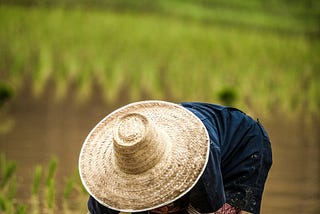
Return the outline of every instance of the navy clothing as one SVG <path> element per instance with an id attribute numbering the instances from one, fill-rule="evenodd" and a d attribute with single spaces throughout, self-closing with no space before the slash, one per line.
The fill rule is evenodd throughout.
<path id="1" fill-rule="evenodd" d="M 210 152 L 209 161 L 203 174 L 200 180 L 196 185 L 189 193 L 189 199 L 191 204 L 201 212 L 212 212 L 217 210 L 226 202 L 233 206 L 252 213 L 259 213 L 264 186 L 268 172 L 272 163 L 272 156 L 270 142 L 268 135 L 260 123 L 239 110 L 234 108 L 204 103 L 182 103 L 183 106 L 192 112 L 203 122 L 207 129 L 210 137 Z"/>
<path id="2" fill-rule="evenodd" d="M 180 104 L 196 115 L 203 123 L 207 129 L 210 137 L 210 148 L 209 161 L 203 174 L 195 186 L 188 194 L 191 205 L 202 213 L 207 213 L 216 211 L 226 203 L 245 211 L 253 213 L 260 213 L 260 208 L 264 186 L 268 172 L 272 163 L 272 155 L 270 141 L 267 133 L 261 124 L 239 110 L 234 108 L 205 103 L 187 102 Z M 89 211 L 93 214 L 104 213 L 119 213 L 103 207 L 91 197 L 88 202 Z"/>
<path id="3" fill-rule="evenodd" d="M 116 211 L 106 207 L 102 205 L 91 196 L 90 195 L 88 202 L 88 209 L 90 213 L 91 214 L 118 214 L 119 212 L 120 211 Z"/>

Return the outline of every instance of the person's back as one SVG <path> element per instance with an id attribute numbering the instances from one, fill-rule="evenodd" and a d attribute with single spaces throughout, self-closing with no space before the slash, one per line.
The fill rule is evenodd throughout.
<path id="1" fill-rule="evenodd" d="M 260 213 L 261 200 L 265 182 L 272 163 L 272 155 L 270 141 L 267 133 L 261 124 L 250 117 L 241 111 L 235 108 L 206 103 L 189 102 L 181 104 L 186 108 L 195 114 L 203 123 L 207 128 L 210 138 L 210 151 L 209 160 L 205 170 L 200 180 L 201 184 L 198 183 L 194 189 L 190 191 L 191 201 L 195 201 L 194 206 L 201 207 L 198 211 L 205 212 L 211 212 L 222 206 L 225 202 L 233 206 L 252 213 Z M 206 201 L 204 198 L 210 199 Z"/>
<path id="2" fill-rule="evenodd" d="M 125 116 L 121 116 L 122 112 L 131 116 L 136 114 L 152 123 L 156 123 L 154 127 L 156 132 L 160 131 L 165 137 L 160 139 L 169 144 L 165 147 L 171 149 L 170 142 L 175 144 L 172 148 L 176 148 L 176 152 L 166 149 L 171 154 L 165 159 L 161 158 L 158 160 L 177 160 L 177 164 L 167 164 L 168 169 L 185 163 L 185 167 L 198 167 L 202 171 L 195 170 L 197 178 L 187 185 L 183 191 L 179 190 L 188 179 L 187 177 L 182 179 L 168 189 L 164 189 L 158 193 L 164 196 L 170 193 L 181 191 L 173 202 L 164 198 L 161 203 L 141 209 L 119 209 L 108 203 L 114 203 L 126 207 L 117 201 L 111 202 L 105 197 L 91 195 L 88 202 L 89 211 L 93 214 L 106 213 L 117 213 L 121 210 L 140 213 L 238 213 L 245 211 L 252 213 L 259 213 L 264 186 L 272 161 L 272 156 L 269 138 L 265 130 L 259 122 L 237 109 L 208 103 L 190 102 L 185 102 L 178 105 L 172 103 L 160 101 L 144 101 L 127 105 L 108 115 L 89 135 L 82 150 L 83 155 L 87 157 L 86 147 L 91 144 L 95 144 L 94 148 L 101 147 L 101 143 L 105 144 L 106 139 L 98 140 L 95 136 L 104 135 L 103 130 L 109 130 L 108 126 L 117 126 Z M 90 164 L 85 161 L 95 157 L 95 153 L 99 155 L 105 151 L 90 152 L 89 159 L 80 156 L 80 172 L 82 180 L 90 193 L 98 191 L 89 187 L 90 179 L 86 178 L 87 174 L 82 175 L 81 168 Z M 142 189 L 148 190 L 149 185 L 168 185 L 164 183 L 160 184 L 167 174 L 154 176 L 152 183 L 140 184 Z M 141 134 L 128 130 L 137 125 L 137 119 L 130 120 L 136 125 L 126 124 L 126 132 L 131 132 L 130 136 L 135 138 Z M 192 172 L 181 173 L 177 170 L 167 182 L 171 183 L 179 177 Z M 108 146 L 108 150 L 116 149 L 113 153 L 117 156 L 118 146 Z M 143 173 L 158 173 L 151 168 Z M 134 153 L 141 154 L 146 153 L 135 149 Z M 98 181 L 101 188 L 107 188 L 100 185 L 107 181 Z M 92 165 L 89 170 L 99 170 Z M 129 194 L 128 190 L 122 189 L 125 194 Z M 110 139 L 110 144 L 115 144 L 114 140 Z M 121 170 L 115 173 L 128 173 Z M 151 135 L 155 137 L 159 140 L 156 133 Z M 188 161 L 181 160 L 188 156 Z M 165 171 L 165 164 L 158 164 L 154 166 L 163 165 Z M 119 120 L 115 118 L 120 117 L 120 122 L 113 122 Z M 116 132 L 110 131 L 111 136 Z M 178 188 L 174 192 L 172 188 Z M 130 155 L 127 151 L 125 156 Z M 154 140 L 148 142 L 153 144 Z M 153 152 L 159 154 L 163 152 Z M 146 194 L 152 194 L 146 191 Z"/>

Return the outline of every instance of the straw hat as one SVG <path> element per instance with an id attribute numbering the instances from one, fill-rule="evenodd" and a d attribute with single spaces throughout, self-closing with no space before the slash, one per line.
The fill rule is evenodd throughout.
<path id="1" fill-rule="evenodd" d="M 191 112 L 179 105 L 163 101 L 143 101 L 127 105 L 111 113 L 98 123 L 85 140 L 79 158 L 79 167 L 81 180 L 89 194 L 106 207 L 125 212 L 133 212 L 149 210 L 163 206 L 172 202 L 186 194 L 196 183 L 202 174 L 208 160 L 209 150 L 209 138 L 205 127 L 199 119 Z"/>

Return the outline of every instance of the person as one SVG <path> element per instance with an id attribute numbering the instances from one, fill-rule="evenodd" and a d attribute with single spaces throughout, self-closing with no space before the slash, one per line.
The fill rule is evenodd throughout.
<path id="1" fill-rule="evenodd" d="M 177 104 L 165 101 L 153 100 L 147 100 L 128 104 L 118 109 L 108 115 L 94 127 L 83 144 L 79 157 L 79 171 L 82 183 L 90 195 L 88 202 L 88 209 L 91 214 L 128 212 L 141 213 L 259 213 L 265 184 L 272 162 L 272 152 L 269 137 L 262 124 L 236 108 L 207 103 L 193 102 L 185 102 Z"/>

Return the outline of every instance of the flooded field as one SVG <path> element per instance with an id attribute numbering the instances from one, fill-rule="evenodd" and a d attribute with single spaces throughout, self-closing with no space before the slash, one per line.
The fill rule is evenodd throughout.
<path id="1" fill-rule="evenodd" d="M 53 99 L 49 91 L 40 98 L 33 98 L 30 94 L 28 89 L 11 100 L 6 109 L 6 113 L 14 123 L 12 128 L 8 133 L 0 135 L 0 151 L 4 153 L 8 159 L 17 161 L 17 171 L 18 191 L 17 200 L 26 200 L 30 195 L 30 184 L 35 166 L 39 164 L 46 166 L 52 156 L 57 157 L 58 162 L 56 178 L 56 201 L 61 201 L 62 194 L 66 179 L 76 173 L 78 157 L 81 146 L 85 138 L 94 125 L 114 109 L 126 103 L 125 99 L 116 103 L 107 104 L 101 100 L 98 94 L 84 104 L 79 105 L 72 101 L 72 95 L 59 102 Z M 307 123 L 303 122 L 304 118 L 292 119 L 285 115 L 278 114 L 265 119 L 261 114 L 260 119 L 268 130 L 272 141 L 274 161 L 266 187 L 262 205 L 262 213 L 317 213 L 320 208 L 320 190 L 319 182 L 320 178 L 319 141 L 319 120 L 313 119 Z M 83 199 L 77 209 L 77 213 L 84 213 L 86 205 L 86 195 L 83 195 Z"/>
<path id="2" fill-rule="evenodd" d="M 289 5 L 287 0 L 271 1 L 232 1 L 157 0 L 143 4 L 128 0 L 116 1 L 62 1 L 16 0 L 12 1 L 4 0 L 0 7 L 0 115 L 0 212 L 5 209 L 7 213 L 85 213 L 87 196 L 79 180 L 77 169 L 79 152 L 83 142 L 93 127 L 110 112 L 127 103 L 143 99 L 164 99 L 175 102 L 186 101 L 201 101 L 230 103 L 260 120 L 269 132 L 273 149 L 273 164 L 265 189 L 262 205 L 262 213 L 320 213 L 320 118 L 319 67 L 320 63 L 319 16 L 320 0 L 292 1 Z M 2 102 L 16 94 L 3 107 Z M 4 181 L 13 174 L 10 185 Z"/>

